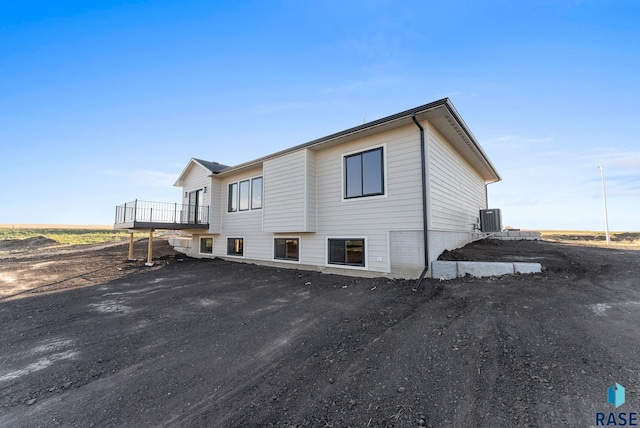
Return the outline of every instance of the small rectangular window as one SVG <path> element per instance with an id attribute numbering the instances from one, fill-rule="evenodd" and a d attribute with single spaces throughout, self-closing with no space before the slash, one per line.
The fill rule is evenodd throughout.
<path id="1" fill-rule="evenodd" d="M 345 194 L 345 198 L 354 198 L 366 196 L 384 195 L 384 172 L 383 147 L 374 149 L 346 156 L 344 157 Z"/>
<path id="2" fill-rule="evenodd" d="M 286 260 L 299 261 L 299 238 L 275 238 L 274 243 L 274 259 Z"/>
<path id="3" fill-rule="evenodd" d="M 200 253 L 203 254 L 213 254 L 213 238 L 211 237 L 203 237 L 201 238 L 200 239 Z"/>
<path id="4" fill-rule="evenodd" d="M 230 183 L 228 189 L 229 189 L 228 194 L 228 212 L 236 212 L 238 208 L 238 183 Z"/>
<path id="5" fill-rule="evenodd" d="M 234 256 L 243 256 L 243 238 L 227 238 L 227 255 Z"/>
<path id="6" fill-rule="evenodd" d="M 249 180 L 239 182 L 239 210 L 244 211 L 249 210 L 250 190 L 250 184 Z"/>
<path id="7" fill-rule="evenodd" d="M 261 209 L 262 207 L 263 180 L 262 176 L 252 179 L 251 192 L 251 209 Z"/>
<path id="8" fill-rule="evenodd" d="M 365 266 L 365 262 L 364 239 L 329 239 L 329 243 L 328 248 L 329 252 L 328 257 L 330 264 L 338 264 L 354 266 Z"/>

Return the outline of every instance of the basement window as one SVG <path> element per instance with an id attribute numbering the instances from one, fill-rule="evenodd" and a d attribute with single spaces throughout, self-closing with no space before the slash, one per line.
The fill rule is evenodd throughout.
<path id="1" fill-rule="evenodd" d="M 280 260 L 299 261 L 299 238 L 274 238 L 274 259 Z"/>
<path id="2" fill-rule="evenodd" d="M 243 255 L 243 238 L 227 238 L 227 255 L 232 256 L 238 256 L 242 257 Z"/>
<path id="3" fill-rule="evenodd" d="M 328 239 L 328 264 L 335 264 L 365 267 L 365 256 L 364 239 Z"/>
<path id="4" fill-rule="evenodd" d="M 213 254 L 213 238 L 211 237 L 201 237 L 200 240 L 200 253 L 203 254 Z"/>

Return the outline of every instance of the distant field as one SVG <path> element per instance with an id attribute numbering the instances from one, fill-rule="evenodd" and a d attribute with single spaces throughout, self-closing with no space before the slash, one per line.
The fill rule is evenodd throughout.
<path id="1" fill-rule="evenodd" d="M 26 239 L 41 236 L 54 240 L 62 245 L 71 245 L 113 242 L 124 240 L 129 236 L 129 232 L 125 230 L 115 230 L 109 226 L 54 225 L 3 225 L 0 225 L 0 240 Z"/>
<path id="2" fill-rule="evenodd" d="M 569 242 L 587 245 L 606 245 L 606 235 L 604 231 L 587 231 L 565 230 L 542 230 L 541 233 L 543 240 L 562 242 Z M 640 246 L 640 232 L 610 232 L 610 240 L 612 245 L 623 246 Z"/>
<path id="3" fill-rule="evenodd" d="M 113 225 L 87 225 L 47 224 L 0 224 L 0 229 L 72 229 L 93 230 L 97 229 L 102 230 L 109 230 L 113 229 Z"/>

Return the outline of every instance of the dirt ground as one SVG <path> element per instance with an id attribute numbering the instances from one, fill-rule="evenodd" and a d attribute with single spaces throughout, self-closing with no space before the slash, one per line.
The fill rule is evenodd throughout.
<path id="1" fill-rule="evenodd" d="M 186 259 L 160 240 L 155 245 L 156 267 L 144 267 L 146 241 L 136 242 L 136 261 L 126 261 L 127 245 L 99 245 L 63 250 L 37 250 L 0 256 L 0 427 L 64 426 L 325 427 L 515 427 L 595 426 L 595 412 L 640 412 L 640 252 L 636 250 L 587 247 L 547 242 L 517 241 L 481 241 L 446 255 L 449 259 L 512 260 L 537 261 L 544 265 L 543 274 L 487 278 L 461 278 L 450 281 L 426 280 L 417 292 L 410 291 L 414 282 L 346 277 L 220 261 Z M 616 410 L 607 403 L 607 388 L 616 382 L 626 387 L 626 404 Z"/>

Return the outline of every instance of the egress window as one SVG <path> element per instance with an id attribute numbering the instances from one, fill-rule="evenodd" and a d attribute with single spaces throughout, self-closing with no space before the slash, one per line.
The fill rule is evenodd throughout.
<path id="1" fill-rule="evenodd" d="M 232 256 L 243 256 L 243 238 L 227 238 L 227 255 Z"/>
<path id="2" fill-rule="evenodd" d="M 344 192 L 345 198 L 355 198 L 367 196 L 384 195 L 384 172 L 383 147 L 374 149 L 350 155 L 344 157 L 344 166 L 345 188 Z"/>
<path id="3" fill-rule="evenodd" d="M 365 266 L 365 256 L 364 239 L 328 239 L 328 263 L 353 266 Z"/>
<path id="4" fill-rule="evenodd" d="M 299 238 L 274 238 L 274 259 L 282 260 L 299 261 Z"/>
<path id="5" fill-rule="evenodd" d="M 213 254 L 213 238 L 211 237 L 203 237 L 201 238 L 200 239 L 200 253 L 203 254 Z"/>

